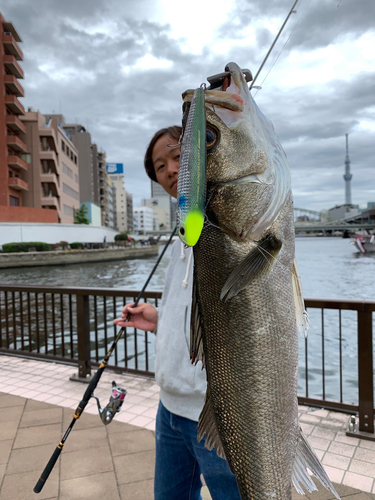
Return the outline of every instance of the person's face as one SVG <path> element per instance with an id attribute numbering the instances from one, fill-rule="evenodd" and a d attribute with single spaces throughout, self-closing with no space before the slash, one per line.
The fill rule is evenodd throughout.
<path id="1" fill-rule="evenodd" d="M 168 147 L 168 144 L 173 146 L 178 142 L 167 134 L 158 139 L 154 146 L 152 154 L 152 159 L 156 177 L 159 183 L 165 190 L 168 194 L 177 199 L 177 184 L 180 155 L 180 146 L 172 147 Z"/>

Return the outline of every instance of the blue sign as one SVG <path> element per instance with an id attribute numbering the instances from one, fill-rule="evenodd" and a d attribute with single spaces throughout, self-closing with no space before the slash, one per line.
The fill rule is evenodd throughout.
<path id="1" fill-rule="evenodd" d="M 123 174 L 123 164 L 121 163 L 108 163 L 106 167 L 107 169 L 108 174 Z"/>

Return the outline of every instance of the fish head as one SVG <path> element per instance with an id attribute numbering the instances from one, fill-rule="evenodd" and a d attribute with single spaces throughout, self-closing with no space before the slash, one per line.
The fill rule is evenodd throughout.
<path id="1" fill-rule="evenodd" d="M 208 216 L 212 213 L 216 222 L 226 233 L 239 240 L 259 240 L 276 219 L 290 192 L 290 173 L 285 153 L 279 141 L 272 124 L 259 109 L 251 95 L 242 71 L 236 63 L 229 63 L 225 69 L 227 73 L 220 89 L 206 90 L 205 95 L 207 130 L 207 163 L 206 167 L 207 195 L 206 208 Z M 183 95 L 185 102 L 191 101 L 191 91 L 186 91 Z"/>

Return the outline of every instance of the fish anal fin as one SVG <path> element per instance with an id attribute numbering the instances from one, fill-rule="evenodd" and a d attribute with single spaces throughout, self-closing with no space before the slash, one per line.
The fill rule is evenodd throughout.
<path id="1" fill-rule="evenodd" d="M 207 390 L 206 395 L 205 404 L 199 417 L 197 439 L 198 442 L 200 442 L 206 434 L 205 447 L 210 450 L 215 448 L 217 455 L 225 460 L 225 454 L 222 442 L 219 433 L 215 416 L 213 404 L 208 391 Z"/>
<path id="2" fill-rule="evenodd" d="M 280 250 L 283 242 L 272 233 L 262 240 L 257 245 L 232 272 L 225 283 L 222 289 L 220 298 L 226 301 L 237 295 L 242 290 L 248 287 L 255 276 L 256 276 L 268 268 L 273 262 Z"/>
<path id="3" fill-rule="evenodd" d="M 205 366 L 205 359 L 203 347 L 203 341 L 202 337 L 203 331 L 202 321 L 203 319 L 200 311 L 197 288 L 197 282 L 195 278 L 195 272 L 194 274 L 193 286 L 192 301 L 191 313 L 190 330 L 190 356 L 192 364 L 197 364 L 200 359 L 202 362 L 202 370 Z"/>
<path id="4" fill-rule="evenodd" d="M 293 485 L 299 494 L 304 495 L 303 486 L 308 492 L 317 491 L 316 485 L 312 480 L 307 470 L 308 468 L 327 490 L 328 490 L 339 500 L 340 498 L 330 480 L 319 459 L 300 428 L 300 433 L 298 440 L 295 460 L 293 465 L 292 478 Z"/>

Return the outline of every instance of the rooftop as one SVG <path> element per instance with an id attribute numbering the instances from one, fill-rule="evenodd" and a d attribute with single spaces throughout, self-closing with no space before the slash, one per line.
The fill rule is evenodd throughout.
<path id="1" fill-rule="evenodd" d="M 53 500 L 80 500 L 106 497 L 115 500 L 135 499 L 148 500 L 153 497 L 154 457 L 154 428 L 159 396 L 159 391 L 154 379 L 126 374 L 116 374 L 106 369 L 95 392 L 104 407 L 108 403 L 113 379 L 128 392 L 121 411 L 110 425 L 104 426 L 99 418 L 95 400 L 90 402 L 67 440 L 61 455 L 41 493 L 34 494 L 33 489 L 50 457 L 70 424 L 73 412 L 81 399 L 86 385 L 69 380 L 77 368 L 71 366 L 4 355 L 0 355 L 0 443 L 2 451 L 0 455 L 0 500 L 29 500 L 34 498 Z M 342 499 L 350 496 L 350 500 L 375 500 L 375 442 L 346 437 L 345 433 L 349 418 L 346 414 L 319 409 L 300 407 L 300 422 Z M 335 498 L 319 485 L 320 491 L 309 494 L 304 498 L 313 500 L 329 500 Z M 203 500 L 211 499 L 205 486 L 202 491 Z M 292 500 L 303 499 L 295 491 Z"/>

